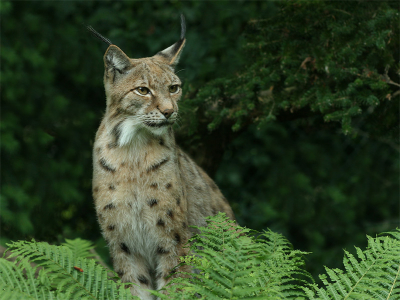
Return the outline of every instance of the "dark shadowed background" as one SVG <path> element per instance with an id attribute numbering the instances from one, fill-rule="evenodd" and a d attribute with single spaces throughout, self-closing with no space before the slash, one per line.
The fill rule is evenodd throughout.
<path id="1" fill-rule="evenodd" d="M 399 8 L 397 2 L 377 1 L 328 2 L 314 1 L 266 2 L 229 1 L 211 2 L 149 1 L 5 2 L 0 5 L 1 21 L 1 244 L 18 239 L 32 239 L 59 242 L 67 238 L 80 237 L 94 241 L 105 258 L 108 254 L 96 220 L 91 194 L 92 161 L 91 150 L 95 134 L 105 108 L 103 81 L 103 55 L 107 47 L 88 33 L 82 24 L 89 24 L 133 58 L 150 56 L 173 44 L 180 36 L 180 13 L 185 14 L 187 25 L 187 42 L 177 70 L 183 82 L 184 93 L 180 105 L 181 119 L 176 129 L 179 143 L 215 180 L 231 203 L 240 224 L 258 230 L 269 228 L 286 236 L 296 248 L 313 253 L 307 256 L 307 267 L 313 274 L 322 272 L 324 266 L 340 267 L 344 249 L 353 251 L 353 245 L 366 247 L 365 235 L 374 235 L 400 226 L 399 213 Z"/>

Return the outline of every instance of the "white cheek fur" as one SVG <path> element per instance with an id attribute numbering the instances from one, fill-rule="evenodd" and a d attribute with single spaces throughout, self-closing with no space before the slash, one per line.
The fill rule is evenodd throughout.
<path id="1" fill-rule="evenodd" d="M 119 142 L 120 146 L 124 146 L 132 143 L 133 140 L 139 138 L 140 134 L 138 134 L 138 131 L 140 131 L 141 123 L 141 121 L 135 118 L 129 118 L 124 121 L 121 125 Z"/>
<path id="2" fill-rule="evenodd" d="M 165 126 L 157 128 L 149 128 L 143 124 L 141 118 L 128 118 L 121 124 L 119 142 L 119 147 L 128 146 L 138 149 L 146 145 L 148 140 L 152 135 L 161 136 L 167 134 L 169 126 Z"/>

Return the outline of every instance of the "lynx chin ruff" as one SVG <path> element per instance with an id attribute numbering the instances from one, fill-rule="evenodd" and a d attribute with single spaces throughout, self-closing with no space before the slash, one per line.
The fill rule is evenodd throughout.
<path id="1" fill-rule="evenodd" d="M 176 145 L 172 127 L 178 116 L 178 102 L 181 97 L 181 81 L 174 72 L 185 43 L 185 24 L 182 16 L 182 29 L 181 40 L 150 58 L 131 59 L 119 48 L 90 28 L 93 33 L 110 45 L 104 56 L 105 71 L 104 80 L 107 103 L 106 111 L 96 135 L 93 152 L 93 195 L 98 219 L 104 236 L 109 246 L 114 268 L 124 282 L 132 282 L 138 285 L 131 288 L 132 294 L 137 295 L 142 299 L 155 299 L 145 289 L 161 289 L 174 275 L 180 257 L 187 254 L 187 249 L 182 247 L 194 232 L 190 225 L 205 226 L 204 217 L 223 211 L 233 220 L 234 216 L 230 206 L 212 179 Z"/>

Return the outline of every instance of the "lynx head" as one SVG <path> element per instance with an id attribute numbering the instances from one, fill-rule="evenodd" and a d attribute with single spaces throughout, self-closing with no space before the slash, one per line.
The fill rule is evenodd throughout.
<path id="1" fill-rule="evenodd" d="M 109 122 L 115 124 L 113 131 L 117 138 L 116 145 L 122 146 L 129 144 L 136 139 L 136 140 L 165 134 L 170 126 L 176 121 L 178 113 L 178 101 L 181 97 L 181 81 L 174 72 L 185 43 L 185 23 L 182 15 L 182 26 L 181 39 L 171 46 L 151 57 L 136 59 L 129 58 L 120 48 L 111 44 L 104 55 L 105 72 L 104 77 L 104 82 L 107 100 L 107 107 L 106 116 Z"/>

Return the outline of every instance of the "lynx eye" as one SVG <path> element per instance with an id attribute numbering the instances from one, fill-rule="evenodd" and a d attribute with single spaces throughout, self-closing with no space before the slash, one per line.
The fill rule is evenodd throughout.
<path id="1" fill-rule="evenodd" d="M 172 93 L 177 93 L 179 90 L 179 85 L 173 85 L 169 87 L 169 92 Z"/>
<path id="2" fill-rule="evenodd" d="M 146 95 L 150 93 L 150 90 L 148 88 L 144 87 L 139 87 L 134 90 L 141 95 Z"/>

